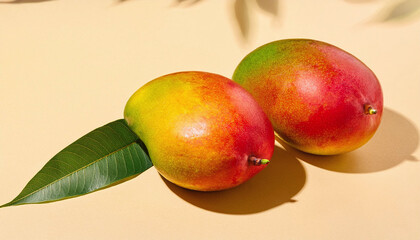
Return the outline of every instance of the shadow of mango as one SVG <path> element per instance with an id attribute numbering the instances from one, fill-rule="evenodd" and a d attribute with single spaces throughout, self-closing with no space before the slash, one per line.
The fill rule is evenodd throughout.
<path id="1" fill-rule="evenodd" d="M 366 144 L 360 148 L 352 152 L 340 155 L 332 156 L 320 156 L 303 153 L 289 146 L 280 140 L 277 141 L 291 154 L 297 158 L 302 160 L 310 164 L 327 170 L 348 173 L 365 173 L 381 171 L 391 168 L 406 160 L 416 161 L 417 160 L 412 154 L 417 149 L 419 142 L 419 134 L 415 125 L 402 115 L 385 107 L 380 126 L 372 139 Z"/>
<path id="2" fill-rule="evenodd" d="M 188 190 L 177 186 L 166 180 L 162 177 L 168 188 L 181 198 L 190 203 L 200 208 L 215 212 L 229 214 L 249 214 L 261 212 L 275 207 L 288 202 L 296 202 L 292 199 L 303 187 L 306 180 L 306 176 L 305 171 L 301 163 L 294 157 L 282 149 L 276 147 L 270 163 L 265 169 L 248 181 L 232 189 L 214 192 L 201 192 Z"/>

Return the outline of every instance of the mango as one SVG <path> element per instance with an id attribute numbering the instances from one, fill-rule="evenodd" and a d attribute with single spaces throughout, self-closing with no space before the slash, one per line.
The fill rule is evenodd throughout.
<path id="1" fill-rule="evenodd" d="M 285 39 L 266 44 L 254 50 L 245 57 L 236 68 L 232 78 L 252 94 L 272 122 L 277 138 L 304 152 L 320 155 L 332 155 L 344 153 L 355 150 L 363 145 L 372 137 L 379 126 L 383 110 L 383 96 L 380 84 L 374 73 L 363 63 L 353 55 L 333 45 L 320 41 L 308 39 Z"/>
<path id="2" fill-rule="evenodd" d="M 201 191 L 211 191 L 222 190 L 234 187 L 244 182 L 265 168 L 271 157 L 274 149 L 274 131 L 269 120 L 253 97 L 238 84 L 227 78 L 216 74 L 203 72 L 178 72 L 159 77 L 149 82 L 136 91 L 127 102 L 124 112 L 124 117 L 130 127 L 139 137 L 145 143 L 154 166 L 161 175 L 171 182 L 184 188 Z"/>

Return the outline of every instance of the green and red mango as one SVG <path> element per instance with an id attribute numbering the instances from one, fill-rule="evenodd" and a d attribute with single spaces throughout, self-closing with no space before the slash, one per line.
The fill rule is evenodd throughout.
<path id="1" fill-rule="evenodd" d="M 252 94 L 268 116 L 278 136 L 283 140 L 296 148 L 309 153 L 324 155 L 338 154 L 351 151 L 365 144 L 374 134 L 379 125 L 383 109 L 383 99 L 381 87 L 374 73 L 364 64 L 354 56 L 332 45 L 323 42 L 307 39 L 287 39 L 269 43 L 258 48 L 246 56 L 237 67 L 233 76 L 233 80 L 239 83 Z"/>

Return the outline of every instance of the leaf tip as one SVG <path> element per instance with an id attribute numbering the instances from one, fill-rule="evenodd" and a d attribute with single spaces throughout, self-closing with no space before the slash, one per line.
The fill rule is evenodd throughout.
<path id="1" fill-rule="evenodd" d="M 0 208 L 5 208 L 3 207 L 11 206 L 11 203 L 10 202 L 2 205 L 0 205 Z"/>

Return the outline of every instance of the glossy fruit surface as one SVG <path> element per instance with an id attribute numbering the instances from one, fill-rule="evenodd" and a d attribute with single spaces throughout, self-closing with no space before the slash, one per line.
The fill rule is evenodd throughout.
<path id="1" fill-rule="evenodd" d="M 258 48 L 246 56 L 237 67 L 232 78 L 251 93 L 266 113 L 273 125 L 278 137 L 299 150 L 313 154 L 326 155 L 340 154 L 351 151 L 365 144 L 374 134 L 380 123 L 383 109 L 383 97 L 380 85 L 374 73 L 364 64 L 354 56 L 330 44 L 310 39 L 287 39 L 269 43 Z"/>
<path id="2" fill-rule="evenodd" d="M 274 148 L 274 132 L 270 122 L 261 108 L 248 92 L 236 83 L 225 77 L 211 73 L 199 72 L 180 72 L 163 76 L 149 82 L 134 93 L 127 103 L 124 114 L 125 119 L 132 130 L 144 141 L 154 165 L 161 175 L 170 181 L 182 187 L 195 190 L 208 191 L 227 189 L 236 186 L 252 177 L 266 166 L 266 159 L 270 159 Z"/>

